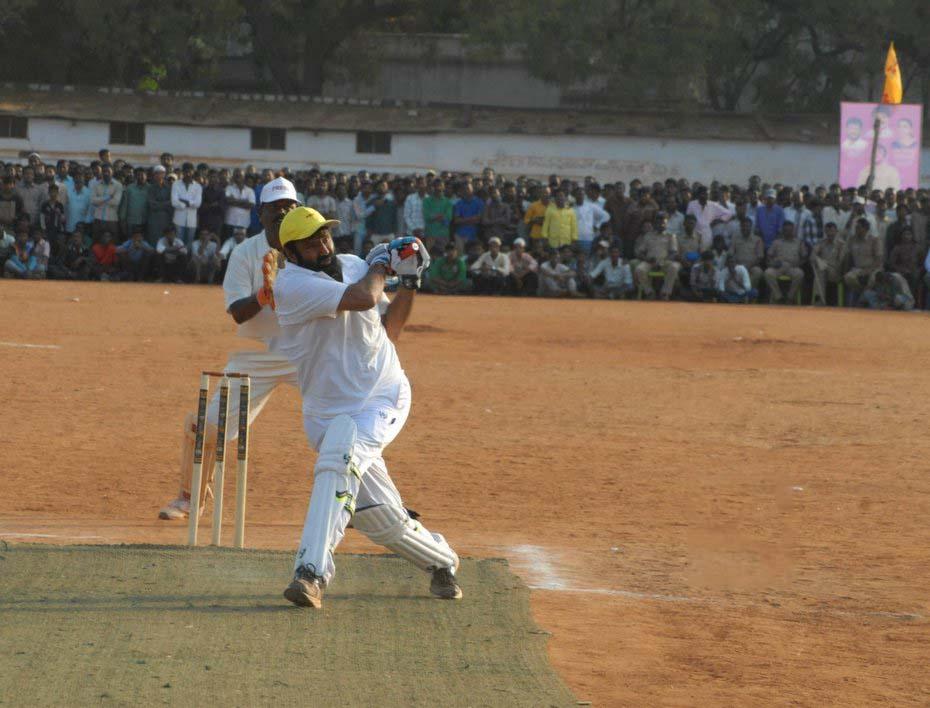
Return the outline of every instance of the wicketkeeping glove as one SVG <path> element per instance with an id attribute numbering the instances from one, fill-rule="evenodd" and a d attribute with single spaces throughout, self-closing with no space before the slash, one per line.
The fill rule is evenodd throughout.
<path id="1" fill-rule="evenodd" d="M 420 289 L 422 273 L 430 266 L 430 256 L 419 240 L 414 237 L 403 237 L 390 242 L 388 247 L 391 255 L 390 267 L 400 278 L 402 286 L 408 289 Z"/>
<path id="2" fill-rule="evenodd" d="M 368 253 L 365 258 L 368 265 L 370 267 L 377 263 L 390 267 L 391 258 L 387 244 L 382 243 L 373 247 Z"/>

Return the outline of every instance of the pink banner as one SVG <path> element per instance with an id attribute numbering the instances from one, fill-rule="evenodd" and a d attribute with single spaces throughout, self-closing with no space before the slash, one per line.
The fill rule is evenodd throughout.
<path id="1" fill-rule="evenodd" d="M 876 116 L 880 122 L 874 184 L 874 188 L 883 190 L 889 187 L 896 189 L 917 188 L 919 183 L 922 112 L 922 106 L 917 104 L 886 104 L 842 102 L 841 107 L 840 161 L 839 183 L 844 188 L 856 188 L 866 183 L 868 177 Z"/>

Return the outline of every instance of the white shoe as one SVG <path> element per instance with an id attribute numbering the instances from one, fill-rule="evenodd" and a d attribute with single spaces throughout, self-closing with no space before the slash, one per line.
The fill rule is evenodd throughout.
<path id="1" fill-rule="evenodd" d="M 190 499 L 184 495 L 171 501 L 159 511 L 158 518 L 164 520 L 175 520 L 188 518 L 190 513 Z M 203 513 L 202 507 L 200 512 Z"/>

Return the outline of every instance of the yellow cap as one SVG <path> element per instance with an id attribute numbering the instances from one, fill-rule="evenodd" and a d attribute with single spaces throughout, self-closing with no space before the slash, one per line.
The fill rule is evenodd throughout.
<path id="1" fill-rule="evenodd" d="M 340 224 L 338 220 L 328 220 L 316 210 L 306 207 L 297 207 L 287 213 L 281 224 L 279 231 L 279 239 L 282 247 L 288 243 L 312 237 L 322 226 L 332 226 Z"/>

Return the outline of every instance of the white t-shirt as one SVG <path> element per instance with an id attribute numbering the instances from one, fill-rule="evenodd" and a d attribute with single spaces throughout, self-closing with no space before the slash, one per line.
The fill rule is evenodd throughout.
<path id="1" fill-rule="evenodd" d="M 343 273 L 343 282 L 337 281 L 326 274 L 289 264 L 279 272 L 274 289 L 278 320 L 281 326 L 281 335 L 275 347 L 296 366 L 305 415 L 324 417 L 357 413 L 374 402 L 394 404 L 405 376 L 393 345 L 382 325 L 379 306 L 363 311 L 338 311 L 339 304 L 348 286 L 362 280 L 368 272 L 367 262 L 353 255 L 338 255 Z"/>
<path id="2" fill-rule="evenodd" d="M 250 224 L 252 210 L 233 206 L 227 206 L 225 214 L 224 223 L 234 227 L 248 228 Z M 233 182 L 226 187 L 225 197 L 239 201 L 249 201 L 253 206 L 256 203 L 254 190 L 244 184 L 240 190 Z"/>
<path id="3" fill-rule="evenodd" d="M 223 283 L 225 304 L 228 311 L 233 302 L 255 295 L 263 284 L 262 266 L 264 257 L 271 248 L 263 231 L 244 241 L 233 249 L 228 261 L 227 269 Z M 259 340 L 271 346 L 270 339 L 278 337 L 281 331 L 274 313 L 270 306 L 265 306 L 254 317 L 237 326 L 237 336 Z"/>

